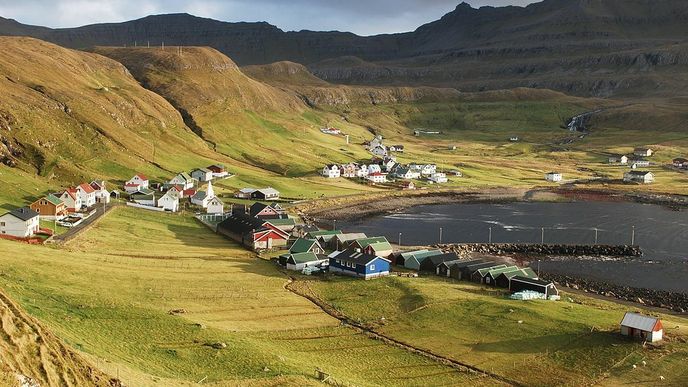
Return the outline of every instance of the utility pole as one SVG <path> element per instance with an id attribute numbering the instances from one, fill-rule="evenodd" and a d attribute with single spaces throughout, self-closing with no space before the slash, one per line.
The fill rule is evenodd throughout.
<path id="1" fill-rule="evenodd" d="M 632 226 L 632 231 L 631 246 L 634 246 L 635 244 L 635 226 Z"/>
<path id="2" fill-rule="evenodd" d="M 599 244 L 598 243 L 598 228 L 595 228 L 595 245 Z"/>
<path id="3" fill-rule="evenodd" d="M 439 229 L 439 244 L 443 243 L 442 242 L 442 234 L 443 230 L 441 226 Z"/>
<path id="4" fill-rule="evenodd" d="M 541 260 L 538 260 L 537 273 L 539 279 L 540 276 L 540 266 Z"/>
<path id="5" fill-rule="evenodd" d="M 150 41 L 147 41 L 147 48 L 150 48 Z"/>
<path id="6" fill-rule="evenodd" d="M 544 234 L 545 230 L 543 226 L 541 229 L 541 244 L 545 245 L 544 244 Z"/>
<path id="7" fill-rule="evenodd" d="M 336 220 L 337 219 L 333 220 L 333 231 L 336 231 Z"/>
<path id="8" fill-rule="evenodd" d="M 492 227 L 489 227 L 489 234 L 488 243 L 491 244 L 492 244 Z"/>
<path id="9" fill-rule="evenodd" d="M 403 233 L 399 232 L 398 237 L 398 246 L 401 247 L 402 241 L 401 242 L 402 234 Z"/>

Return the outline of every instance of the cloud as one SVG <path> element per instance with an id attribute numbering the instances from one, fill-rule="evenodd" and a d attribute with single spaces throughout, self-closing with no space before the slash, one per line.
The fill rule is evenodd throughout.
<path id="1" fill-rule="evenodd" d="M 364 35 L 410 31 L 425 23 L 435 20 L 454 9 L 459 1 L 455 0 L 243 0 L 88 0 L 0 0 L 0 16 L 15 19 L 23 23 L 56 27 L 73 27 L 87 24 L 125 21 L 153 14 L 182 12 L 227 21 L 266 21 L 285 30 L 332 30 L 349 31 Z M 470 4 L 476 7 L 487 5 L 498 6 L 513 4 L 525 5 L 535 0 L 469 0 Z"/>

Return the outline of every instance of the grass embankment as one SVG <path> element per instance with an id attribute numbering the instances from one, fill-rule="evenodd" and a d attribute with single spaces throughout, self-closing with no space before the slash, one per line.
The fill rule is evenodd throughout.
<path id="1" fill-rule="evenodd" d="M 1 264 L 0 285 L 31 314 L 42 321 L 61 338 L 84 353 L 109 374 L 120 377 L 127 385 L 181 385 L 205 379 L 204 384 L 244 383 L 301 385 L 314 383 L 312 376 L 317 366 L 330 373 L 338 381 L 358 385 L 387 385 L 494 384 L 490 379 L 466 374 L 368 338 L 354 330 L 344 327 L 306 300 L 283 289 L 287 279 L 271 263 L 258 259 L 240 247 L 210 232 L 194 220 L 185 217 L 120 208 L 114 210 L 90 230 L 62 248 L 48 248 L 0 241 L 0 248 L 5 253 Z M 228 348 L 215 349 L 207 344 L 226 343 Z M 184 309 L 185 313 L 170 315 L 172 309 Z"/>
<path id="2" fill-rule="evenodd" d="M 471 284 L 432 277 L 413 279 L 395 277 L 366 282 L 342 278 L 323 281 L 311 281 L 308 286 L 323 300 L 351 318 L 371 326 L 374 330 L 414 346 L 473 365 L 527 385 L 618 385 L 632 383 L 647 385 L 682 385 L 688 382 L 688 371 L 681 365 L 688 355 L 688 319 L 662 315 L 668 340 L 658 348 L 644 347 L 640 343 L 622 338 L 618 333 L 618 325 L 628 307 L 584 297 L 565 294 L 561 302 L 508 300 L 498 291 Z M 640 369 L 633 370 L 632 364 L 637 364 Z M 666 377 L 661 383 L 659 375 Z"/>

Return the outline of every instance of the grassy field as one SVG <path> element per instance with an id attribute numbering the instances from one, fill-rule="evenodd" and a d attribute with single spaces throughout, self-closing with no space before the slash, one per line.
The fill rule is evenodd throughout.
<path id="1" fill-rule="evenodd" d="M 618 324 L 628 307 L 588 298 L 565 294 L 561 302 L 539 301 L 510 301 L 499 291 L 471 284 L 438 278 L 429 277 L 414 279 L 390 278 L 365 282 L 341 278 L 310 282 L 310 287 L 319 297 L 345 314 L 371 326 L 378 331 L 407 343 L 474 365 L 528 385 L 685 385 L 688 381 L 688 370 L 679 366 L 688 356 L 688 319 L 662 315 L 668 339 L 660 348 L 653 349 L 621 337 L 618 333 Z M 632 364 L 638 364 L 641 370 L 633 370 Z M 660 383 L 660 374 L 667 379 Z M 639 365 L 646 360 L 646 368 Z"/>
<path id="2" fill-rule="evenodd" d="M 190 218 L 121 208 L 115 210 L 89 231 L 64 248 L 35 247 L 0 241 L 0 248 L 7 253 L 0 264 L 0 285 L 31 314 L 43 322 L 70 345 L 85 353 L 99 366 L 114 376 L 118 375 L 129 385 L 182 385 L 206 378 L 204 384 L 242 383 L 303 385 L 313 383 L 314 368 L 320 367 L 342 382 L 358 385 L 388 385 L 495 384 L 490 379 L 469 375 L 370 339 L 354 330 L 344 327 L 310 303 L 284 289 L 287 279 L 272 263 L 259 259 L 237 246 L 215 235 Z M 208 345 L 220 342 L 228 346 L 219 350 Z M 183 308 L 185 312 L 174 316 L 168 312 Z"/>

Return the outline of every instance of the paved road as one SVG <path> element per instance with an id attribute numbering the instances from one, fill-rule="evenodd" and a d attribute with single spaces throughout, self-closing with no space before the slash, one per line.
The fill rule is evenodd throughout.
<path id="1" fill-rule="evenodd" d="M 77 226 L 70 229 L 66 232 L 53 238 L 54 243 L 64 243 L 72 239 L 81 233 L 85 229 L 87 228 L 104 215 L 110 212 L 114 208 L 120 206 L 119 204 L 108 204 L 104 209 L 99 205 L 96 206 L 96 213 L 87 219 Z"/>

